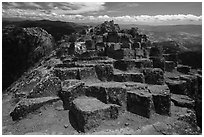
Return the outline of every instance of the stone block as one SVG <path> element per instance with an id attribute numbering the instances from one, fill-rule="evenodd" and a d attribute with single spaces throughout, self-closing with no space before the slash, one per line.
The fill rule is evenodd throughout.
<path id="1" fill-rule="evenodd" d="M 150 59 L 146 59 L 144 58 L 142 59 L 137 59 L 135 60 L 136 68 L 152 68 L 153 67 L 153 63 Z"/>
<path id="2" fill-rule="evenodd" d="M 127 91 L 127 110 L 135 114 L 149 118 L 151 117 L 151 115 L 153 108 L 152 95 L 146 90 L 137 89 L 133 90 Z"/>
<path id="3" fill-rule="evenodd" d="M 113 78 L 113 66 L 108 64 L 99 64 L 95 66 L 95 69 L 98 79 L 102 81 L 111 81 Z"/>
<path id="4" fill-rule="evenodd" d="M 114 73 L 113 80 L 117 82 L 124 82 L 131 81 L 131 75 L 127 73 Z"/>
<path id="5" fill-rule="evenodd" d="M 61 83 L 62 89 L 58 94 L 62 101 L 63 101 L 63 105 L 65 110 L 70 109 L 71 105 L 73 100 L 78 97 L 81 96 L 85 95 L 85 90 L 83 89 L 84 85 L 84 82 L 83 82 L 79 80 L 65 80 L 65 81 Z"/>
<path id="6" fill-rule="evenodd" d="M 72 106 L 71 111 L 74 115 L 76 120 L 77 125 L 79 130 L 83 132 L 86 132 L 99 126 L 103 122 L 101 121 L 115 119 L 118 117 L 118 106 L 116 105 L 110 104 L 106 104 L 102 102 L 95 98 L 85 97 L 81 97 L 76 99 L 75 99 Z"/>
<path id="7" fill-rule="evenodd" d="M 114 68 L 125 71 L 131 70 L 135 68 L 136 67 L 135 60 L 136 59 L 120 59 L 122 60 L 118 60 L 114 62 Z"/>
<path id="8" fill-rule="evenodd" d="M 117 82 L 125 82 L 129 81 L 138 82 L 144 83 L 145 81 L 143 73 L 114 73 L 114 79 L 113 80 Z"/>
<path id="9" fill-rule="evenodd" d="M 156 68 L 161 68 L 164 72 L 165 66 L 165 59 L 162 57 L 155 57 L 151 56 L 150 59 L 151 60 L 153 61 L 153 67 Z"/>
<path id="10" fill-rule="evenodd" d="M 138 48 L 136 49 L 135 50 L 135 54 L 136 58 L 140 58 L 144 57 L 144 53 L 143 49 Z"/>
<path id="11" fill-rule="evenodd" d="M 96 70 L 95 72 L 95 67 L 81 67 L 83 68 L 79 68 L 79 74 L 80 80 L 92 80 L 97 79 Z"/>
<path id="12" fill-rule="evenodd" d="M 115 104 L 121 106 L 121 110 L 122 112 L 126 110 L 126 105 L 127 105 L 126 101 L 127 101 L 126 97 L 127 97 L 125 86 L 123 84 L 115 82 L 110 82 L 106 83 L 99 83 L 88 85 L 88 88 L 86 90 L 86 96 L 89 96 L 94 97 L 105 103 L 110 104 Z"/>
<path id="13" fill-rule="evenodd" d="M 190 109 L 194 108 L 195 104 L 195 101 L 187 96 L 185 95 L 171 94 L 171 99 L 175 106 L 183 107 L 192 108 Z"/>
<path id="14" fill-rule="evenodd" d="M 182 80 L 169 80 L 165 82 L 167 83 L 165 84 L 167 84 L 169 88 L 171 93 L 175 94 L 186 95 L 187 93 L 186 81 Z"/>
<path id="15" fill-rule="evenodd" d="M 131 76 L 131 81 L 136 82 L 144 83 L 145 81 L 144 74 L 142 73 L 129 73 Z"/>
<path id="16" fill-rule="evenodd" d="M 163 50 L 161 46 L 153 46 L 152 48 L 151 46 L 150 52 L 150 56 L 161 57 L 162 57 Z"/>
<path id="17" fill-rule="evenodd" d="M 152 94 L 154 106 L 156 113 L 163 115 L 171 115 L 171 98 L 170 91 L 167 85 L 152 85 L 148 87 L 148 88 Z"/>
<path id="18" fill-rule="evenodd" d="M 192 98 L 195 98 L 196 96 L 196 94 L 198 90 L 198 80 L 196 76 L 192 75 L 180 75 L 180 80 L 185 80 L 186 82 L 187 91 L 187 95 Z"/>
<path id="19" fill-rule="evenodd" d="M 165 61 L 165 71 L 172 72 L 175 68 L 175 63 L 172 61 Z"/>
<path id="20" fill-rule="evenodd" d="M 163 56 L 165 59 L 165 61 L 173 61 L 177 67 L 178 61 L 178 54 L 176 53 L 174 54 L 163 54 Z"/>
<path id="21" fill-rule="evenodd" d="M 130 49 L 125 48 L 123 49 L 113 50 L 109 50 L 107 54 L 108 54 L 109 57 L 119 60 L 117 59 L 134 59 L 135 57 L 135 51 Z"/>
<path id="22" fill-rule="evenodd" d="M 75 79 L 79 79 L 79 69 L 77 68 L 55 68 L 54 71 L 55 75 L 60 78 L 60 80 Z"/>
<path id="23" fill-rule="evenodd" d="M 145 77 L 145 83 L 150 84 L 155 84 L 160 85 L 164 84 L 164 76 L 163 71 L 159 68 L 146 68 L 142 70 Z"/>
<path id="24" fill-rule="evenodd" d="M 177 71 L 182 73 L 187 74 L 191 71 L 191 67 L 186 65 L 178 65 L 177 67 Z"/>

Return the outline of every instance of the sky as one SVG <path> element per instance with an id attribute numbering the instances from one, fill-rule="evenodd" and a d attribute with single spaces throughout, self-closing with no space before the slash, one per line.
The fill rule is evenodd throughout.
<path id="1" fill-rule="evenodd" d="M 40 20 L 44 19 L 49 20 L 56 20 L 68 22 L 88 23 L 90 22 L 94 23 L 103 22 L 107 20 L 113 20 L 119 24 L 127 24 L 150 25 L 170 25 L 193 24 L 202 24 L 202 2 L 2 2 L 2 18 L 21 18 L 29 20 Z"/>

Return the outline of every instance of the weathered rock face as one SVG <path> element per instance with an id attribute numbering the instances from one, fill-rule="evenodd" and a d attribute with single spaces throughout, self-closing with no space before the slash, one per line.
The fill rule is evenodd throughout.
<path id="1" fill-rule="evenodd" d="M 11 116 L 13 120 L 18 120 L 24 117 L 29 113 L 36 110 L 37 109 L 44 105 L 44 104 L 54 102 L 59 100 L 59 97 L 43 97 L 41 98 L 25 99 L 22 100 L 15 105 L 14 109 L 10 112 L 10 116 Z"/>
<path id="2" fill-rule="evenodd" d="M 143 73 L 145 77 L 145 83 L 151 84 L 155 84 L 160 85 L 164 84 L 164 76 L 163 71 L 159 68 L 145 68 L 144 70 L 143 68 Z"/>
<path id="3" fill-rule="evenodd" d="M 116 119 L 118 116 L 118 110 L 119 106 L 111 104 L 106 104 L 102 102 L 95 98 L 87 97 L 81 97 L 74 100 L 73 99 L 73 104 L 71 110 L 71 111 L 75 116 L 76 122 L 78 127 L 80 131 L 85 132 L 97 127 L 101 124 L 101 122 L 105 120 Z"/>
<path id="4" fill-rule="evenodd" d="M 2 29 L 3 38 L 2 36 L 3 48 L 2 46 L 3 54 L 3 60 L 3 74 L 3 88 L 5 88 L 8 86 L 15 80 L 25 71 L 35 63 L 37 62 L 43 57 L 47 55 L 51 52 L 54 47 L 54 41 L 53 37 L 44 30 L 40 28 L 37 27 L 33 28 L 26 28 L 10 27 L 6 27 Z"/>

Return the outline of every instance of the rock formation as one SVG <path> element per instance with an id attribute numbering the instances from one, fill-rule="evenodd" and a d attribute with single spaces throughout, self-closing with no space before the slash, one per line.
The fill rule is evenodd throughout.
<path id="1" fill-rule="evenodd" d="M 12 97 L 9 101 L 14 102 L 11 106 L 13 108 L 10 115 L 14 121 L 20 122 L 29 117 L 33 119 L 37 117 L 30 115 L 35 111 L 48 112 L 47 117 L 52 116 L 51 120 L 54 127 L 53 129 L 40 128 L 33 131 L 39 131 L 39 134 L 52 134 L 47 131 L 62 131 L 61 126 L 66 128 L 66 133 L 61 134 L 71 134 L 71 130 L 83 134 L 200 134 L 200 119 L 202 119 L 201 107 L 202 105 L 202 77 L 199 73 L 187 66 L 182 65 L 178 63 L 176 55 L 170 52 L 165 51 L 161 46 L 154 43 L 149 45 L 149 41 L 147 36 L 143 34 L 139 34 L 136 27 L 127 31 L 120 30 L 119 26 L 112 21 L 107 21 L 93 28 L 87 28 L 84 33 L 76 34 L 76 39 L 73 41 L 65 41 L 60 43 L 55 51 L 55 54 L 46 59 L 41 61 L 40 64 L 30 71 L 21 79 L 20 79 L 8 88 L 10 94 L 6 95 Z M 38 28 L 25 28 L 20 30 L 20 34 L 26 32 L 23 38 L 32 35 L 38 30 L 45 32 Z M 43 40 L 39 42 L 45 42 L 49 48 L 51 40 L 43 35 Z M 39 47 L 45 47 L 43 43 L 29 54 L 37 53 Z M 63 115 L 63 119 L 55 121 L 55 117 Z M 60 104 L 61 109 L 53 110 L 57 104 Z M 28 41 L 35 45 L 35 41 L 28 37 Z M 12 131 L 13 134 L 21 134 L 21 131 Z M 32 134 L 31 131 L 25 130 L 25 133 Z M 44 121 L 49 121 L 48 117 L 41 120 Z M 43 55 L 47 55 L 46 49 Z M 63 121 L 67 125 L 62 126 Z M 12 129 L 6 128 L 7 132 Z M 109 128 L 107 132 L 103 130 Z M 46 122 L 44 124 L 51 125 Z M 85 41 L 86 37 L 89 40 Z M 26 125 L 22 124 L 23 128 Z M 17 39 L 19 35 L 14 38 Z M 52 115 L 53 113 L 58 115 Z"/>

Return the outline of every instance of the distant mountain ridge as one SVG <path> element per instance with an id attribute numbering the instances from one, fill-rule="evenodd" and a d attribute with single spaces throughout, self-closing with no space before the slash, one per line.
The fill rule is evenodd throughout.
<path id="1" fill-rule="evenodd" d="M 36 21 L 30 20 L 20 20 L 16 21 L 5 19 L 3 19 L 2 24 L 3 27 L 7 25 L 14 25 L 18 27 L 39 27 L 44 29 L 54 37 L 56 41 L 60 39 L 62 35 L 70 35 L 70 34 L 78 31 L 84 28 L 84 26 L 71 22 L 52 21 L 48 20 L 34 20 Z"/>

